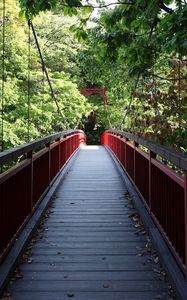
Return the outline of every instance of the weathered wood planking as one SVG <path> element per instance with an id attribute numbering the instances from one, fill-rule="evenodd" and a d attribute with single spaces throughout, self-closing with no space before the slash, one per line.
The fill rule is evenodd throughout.
<path id="1" fill-rule="evenodd" d="M 77 159 L 57 192 L 51 207 L 51 212 L 44 225 L 44 230 L 40 239 L 33 245 L 32 259 L 20 266 L 23 277 L 12 284 L 10 288 L 13 300 L 63 300 L 71 298 L 79 300 L 135 300 L 170 299 L 167 293 L 167 284 L 159 279 L 159 274 L 153 271 L 155 267 L 151 254 L 140 255 L 140 250 L 145 248 L 147 241 L 146 236 L 137 231 L 129 217 L 135 210 L 125 197 L 126 189 L 111 159 L 104 148 L 96 146 L 86 146 L 81 151 Z"/>

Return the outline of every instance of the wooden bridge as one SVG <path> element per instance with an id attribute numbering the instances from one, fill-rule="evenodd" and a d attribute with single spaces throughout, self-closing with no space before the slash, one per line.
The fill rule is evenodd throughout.
<path id="1" fill-rule="evenodd" d="M 72 298 L 79 300 L 119 300 L 132 299 L 136 300 L 167 299 L 187 299 L 187 284 L 185 278 L 187 274 L 187 190 L 186 177 L 179 175 L 169 167 L 169 163 L 183 171 L 187 171 L 187 159 L 182 155 L 130 134 L 114 131 L 106 131 L 101 138 L 102 146 L 86 146 L 84 132 L 76 130 L 55 134 L 8 151 L 0 153 L 0 163 L 2 167 L 0 178 L 0 245 L 1 261 L 0 272 L 1 294 L 13 300 L 60 300 Z M 19 163 L 12 168 L 12 162 L 21 158 Z"/>

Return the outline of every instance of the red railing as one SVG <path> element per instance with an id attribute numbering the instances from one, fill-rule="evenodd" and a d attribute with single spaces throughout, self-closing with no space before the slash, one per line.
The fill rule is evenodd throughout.
<path id="1" fill-rule="evenodd" d="M 70 130 L 68 131 L 59 133 L 49 136 L 43 138 L 25 145 L 5 151 L 0 153 L 0 166 L 7 169 L 7 164 L 9 164 L 21 157 L 22 161 L 6 171 L 0 174 L 0 259 L 2 259 L 22 227 L 31 216 L 39 202 L 45 194 L 56 177 L 69 159 L 80 145 L 86 143 L 85 134 L 79 130 Z"/>
<path id="2" fill-rule="evenodd" d="M 187 278 L 187 171 L 187 158 L 185 155 L 178 153 L 163 146 L 141 138 L 135 135 L 129 133 L 121 132 L 114 130 L 109 130 L 104 132 L 101 138 L 101 143 L 107 146 L 119 160 L 143 201 L 146 207 L 169 246 L 176 259 L 186 276 Z M 183 172 L 184 176 L 177 174 L 169 165 L 178 170 Z M 167 165 L 162 162 L 164 160 L 167 164 Z M 142 148 L 148 151 L 141 150 L 141 148 Z"/>

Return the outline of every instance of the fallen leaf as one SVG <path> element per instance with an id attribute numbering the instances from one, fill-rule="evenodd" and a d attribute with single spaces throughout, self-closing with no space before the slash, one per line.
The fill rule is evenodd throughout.
<path id="1" fill-rule="evenodd" d="M 161 271 L 162 276 L 166 276 L 166 272 L 165 271 Z"/>
<path id="2" fill-rule="evenodd" d="M 153 271 L 159 274 L 162 272 L 159 270 L 154 268 Z"/>
<path id="3" fill-rule="evenodd" d="M 142 250 L 143 249 L 139 246 L 136 246 L 136 249 Z"/>
<path id="4" fill-rule="evenodd" d="M 141 220 L 137 217 L 132 217 L 133 221 L 135 222 Z"/>
<path id="5" fill-rule="evenodd" d="M 74 297 L 74 293 L 72 292 L 67 292 L 67 296 L 70 297 Z"/>
<path id="6" fill-rule="evenodd" d="M 136 214 L 136 213 L 133 213 L 128 216 L 131 218 L 138 216 Z"/>
<path id="7" fill-rule="evenodd" d="M 16 279 L 20 279 L 23 278 L 23 274 L 19 273 L 18 273 L 15 275 Z"/>
<path id="8" fill-rule="evenodd" d="M 159 257 L 156 257 L 154 260 L 154 261 L 157 265 L 159 262 Z"/>
<path id="9" fill-rule="evenodd" d="M 31 264 L 33 261 L 33 259 L 31 258 L 27 260 L 28 264 Z"/>

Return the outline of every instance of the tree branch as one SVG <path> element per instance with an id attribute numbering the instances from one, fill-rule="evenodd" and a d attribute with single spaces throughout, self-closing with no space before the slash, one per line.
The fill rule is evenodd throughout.
<path id="1" fill-rule="evenodd" d="M 75 5 L 75 6 L 73 5 L 71 6 L 67 4 L 63 3 L 62 6 L 67 7 L 74 8 L 72 7 L 77 8 L 81 8 L 88 7 L 96 9 L 106 8 L 110 6 L 117 5 L 132 5 L 135 3 L 132 1 L 130 2 L 116 2 L 100 5 L 96 6 L 91 4 L 83 5 Z"/>
<path id="2" fill-rule="evenodd" d="M 97 8 L 99 9 L 115 5 L 131 5 L 135 3 L 131 2 L 112 2 L 114 3 L 110 3 L 97 6 L 91 5 L 85 5 L 82 7 L 88 7 L 86 6 L 90 7 Z"/>
<path id="3" fill-rule="evenodd" d="M 175 11 L 165 5 L 163 1 L 164 0 L 159 0 L 159 3 L 158 4 L 161 9 L 170 14 L 171 14 Z"/>
<path id="4" fill-rule="evenodd" d="M 148 74 L 154 77 L 156 77 L 162 80 L 173 81 L 183 80 L 187 80 L 187 77 L 169 78 L 160 76 L 156 74 L 150 73 Z"/>

